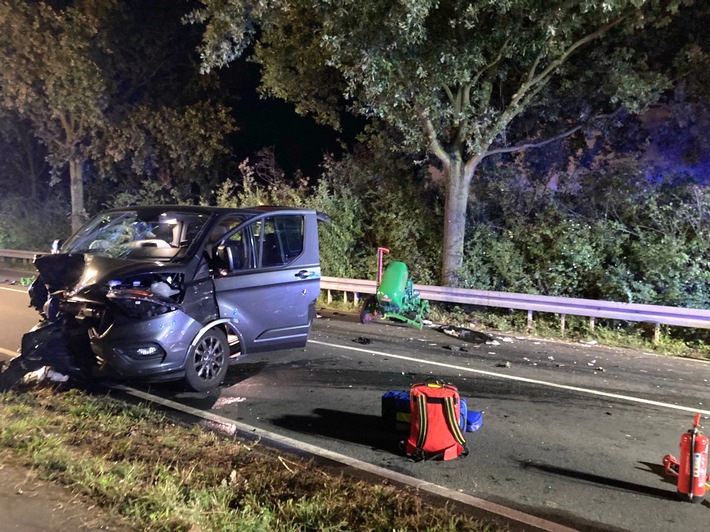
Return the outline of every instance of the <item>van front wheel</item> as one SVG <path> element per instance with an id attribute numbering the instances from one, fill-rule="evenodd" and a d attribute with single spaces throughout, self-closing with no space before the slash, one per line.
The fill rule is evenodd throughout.
<path id="1" fill-rule="evenodd" d="M 186 364 L 185 373 L 185 379 L 189 387 L 195 391 L 202 392 L 216 388 L 225 378 L 229 365 L 229 346 L 225 335 L 221 330 L 213 329 L 204 334 L 195 346 L 191 349 Z"/>

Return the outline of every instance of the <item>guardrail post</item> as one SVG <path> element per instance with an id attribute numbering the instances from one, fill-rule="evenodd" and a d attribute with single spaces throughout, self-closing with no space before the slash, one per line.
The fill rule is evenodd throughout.
<path id="1" fill-rule="evenodd" d="M 532 310 L 528 310 L 527 317 L 527 330 L 530 331 L 533 329 L 533 312 Z"/>
<path id="2" fill-rule="evenodd" d="M 660 323 L 656 322 L 658 323 L 655 323 L 654 332 L 654 336 L 653 341 L 654 345 L 656 345 L 661 342 L 660 341 Z"/>
<path id="3" fill-rule="evenodd" d="M 332 304 L 332 296 L 331 291 L 329 288 L 327 291 L 327 300 L 328 304 Z"/>
<path id="4" fill-rule="evenodd" d="M 565 332 L 566 324 L 566 315 L 564 314 L 560 314 L 560 330 L 563 334 Z"/>
<path id="5" fill-rule="evenodd" d="M 594 318 L 593 316 L 589 318 L 589 323 L 590 331 L 593 332 L 595 331 L 595 316 Z"/>

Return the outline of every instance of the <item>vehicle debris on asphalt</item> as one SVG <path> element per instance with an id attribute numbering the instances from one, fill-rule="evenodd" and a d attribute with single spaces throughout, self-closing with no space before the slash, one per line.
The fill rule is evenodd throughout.
<path id="1" fill-rule="evenodd" d="M 434 329 L 453 337 L 472 343 L 483 343 L 496 342 L 496 340 L 491 336 L 485 333 L 466 328 L 449 325 L 442 325 L 434 328 Z M 500 345 L 498 343 L 491 345 Z"/>
<path id="2" fill-rule="evenodd" d="M 461 347 L 452 345 L 442 345 L 442 348 L 445 349 L 457 352 L 467 352 L 469 351 L 465 348 Z"/>

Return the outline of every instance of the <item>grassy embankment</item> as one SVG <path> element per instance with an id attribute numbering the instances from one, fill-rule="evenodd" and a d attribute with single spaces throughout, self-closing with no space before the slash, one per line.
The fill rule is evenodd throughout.
<path id="1" fill-rule="evenodd" d="M 197 425 L 185 425 L 145 405 L 130 405 L 106 395 L 97 396 L 75 389 L 67 390 L 43 383 L 23 386 L 19 391 L 0 394 L 0 458 L 4 461 L 31 468 L 41 477 L 65 484 L 137 529 L 149 531 L 360 530 L 496 530 L 450 509 L 429 505 L 415 492 L 383 483 L 375 484 L 351 478 L 304 460 L 206 430 Z"/>

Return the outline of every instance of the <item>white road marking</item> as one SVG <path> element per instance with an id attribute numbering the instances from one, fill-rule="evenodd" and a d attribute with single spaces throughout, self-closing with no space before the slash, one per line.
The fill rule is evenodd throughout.
<path id="1" fill-rule="evenodd" d="M 0 286 L 0 290 L 12 291 L 13 292 L 22 293 L 26 294 L 27 292 L 27 287 L 24 287 L 24 289 L 11 288 L 7 287 Z"/>
<path id="2" fill-rule="evenodd" d="M 646 399 L 573 386 L 516 376 L 509 375 L 450 364 L 379 351 L 329 343 L 310 339 L 308 342 L 329 347 L 354 351 L 412 362 L 446 368 L 458 371 L 478 374 L 503 379 L 533 384 L 609 398 L 683 411 L 710 416 L 710 411 L 696 408 L 670 404 Z"/>

